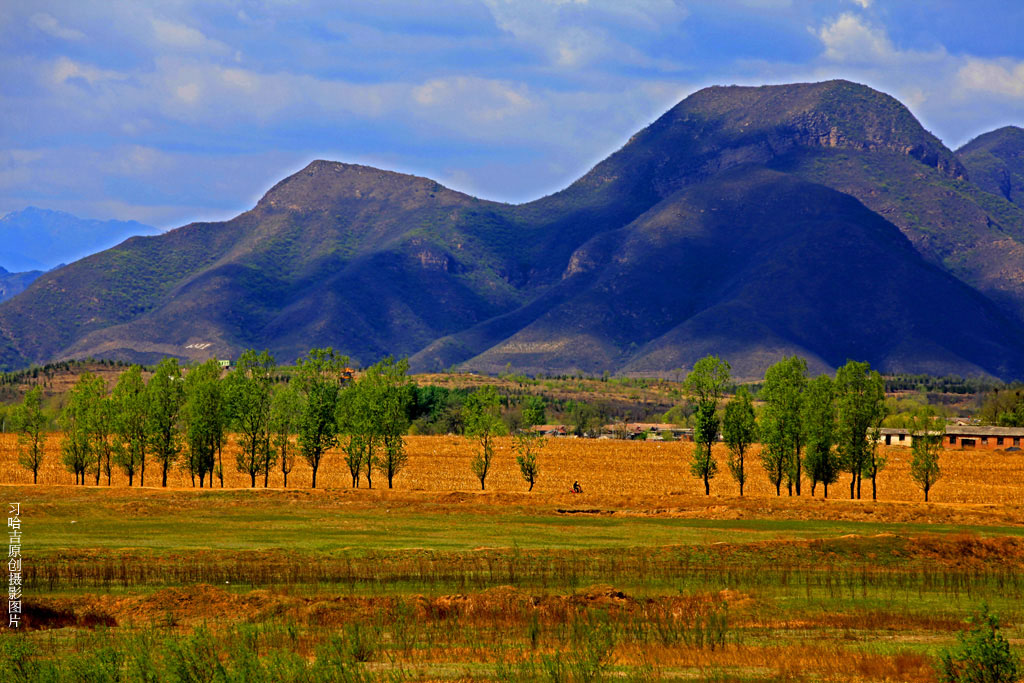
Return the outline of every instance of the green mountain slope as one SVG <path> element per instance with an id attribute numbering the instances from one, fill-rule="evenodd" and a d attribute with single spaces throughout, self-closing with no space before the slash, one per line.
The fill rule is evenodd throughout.
<path id="1" fill-rule="evenodd" d="M 1012 125 L 979 136 L 956 151 L 957 156 L 970 173 L 971 180 L 982 189 L 992 194 L 1002 197 L 1020 207 L 1024 207 L 1024 129 Z"/>
<path id="2" fill-rule="evenodd" d="M 940 373 L 955 369 L 964 372 L 1014 376 L 1024 370 L 1024 343 L 1020 325 L 962 282 L 925 261 L 898 229 L 845 194 L 756 166 L 744 166 L 719 175 L 713 179 L 675 192 L 628 226 L 582 246 L 566 279 L 586 278 L 587 285 L 516 333 L 468 361 L 465 366 L 495 373 L 508 364 L 529 371 L 598 372 L 606 368 L 645 375 L 687 366 L 706 352 L 727 356 L 740 377 L 758 378 L 766 365 L 794 352 L 809 358 L 818 369 L 834 368 L 852 357 L 870 360 L 873 365 L 896 373 L 912 367 Z M 950 324 L 948 310 L 967 316 L 971 322 Z"/>

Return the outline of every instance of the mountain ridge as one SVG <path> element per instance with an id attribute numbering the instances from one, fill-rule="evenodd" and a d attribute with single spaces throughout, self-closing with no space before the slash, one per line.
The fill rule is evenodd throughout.
<path id="1" fill-rule="evenodd" d="M 706 88 L 684 99 L 565 189 L 517 206 L 471 197 L 426 178 L 319 159 L 272 186 L 251 210 L 223 223 L 193 223 L 158 237 L 138 237 L 42 277 L 24 293 L 0 306 L 0 362 L 10 367 L 51 359 L 94 355 L 130 360 L 169 354 L 195 360 L 211 354 L 229 358 L 245 347 L 268 348 L 286 362 L 313 346 L 333 345 L 365 365 L 388 353 L 411 356 L 414 368 L 514 369 L 660 374 L 693 362 L 698 351 L 730 350 L 735 367 L 750 378 L 783 354 L 800 353 L 824 371 L 856 355 L 883 368 L 1024 377 L 1024 268 L 1024 209 L 970 181 L 972 159 L 946 149 L 893 97 L 847 81 L 778 86 Z M 709 267 L 718 257 L 729 267 L 724 273 Z M 857 260 L 885 264 L 880 273 Z M 778 302 L 766 297 L 770 291 L 787 292 Z"/>

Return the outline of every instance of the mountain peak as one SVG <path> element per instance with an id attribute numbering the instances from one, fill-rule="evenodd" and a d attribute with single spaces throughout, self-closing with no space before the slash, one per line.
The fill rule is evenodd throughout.
<path id="1" fill-rule="evenodd" d="M 757 86 L 711 86 L 691 94 L 643 130 L 633 136 L 625 146 L 590 170 L 573 188 L 574 192 L 597 191 L 610 197 L 647 192 L 662 199 L 683 186 L 703 180 L 729 168 L 748 164 L 771 165 L 773 161 L 799 149 L 837 148 L 866 153 L 889 152 L 907 156 L 952 178 L 965 179 L 968 173 L 954 154 L 920 125 L 911 112 L 896 99 L 866 86 L 841 79 L 816 83 Z"/>
<path id="2" fill-rule="evenodd" d="M 400 199 L 425 201 L 431 199 L 449 203 L 458 198 L 464 199 L 468 197 L 444 187 L 435 181 L 426 178 L 384 170 L 369 166 L 324 160 L 315 160 L 303 168 L 275 185 L 258 201 L 257 210 L 321 211 L 329 209 L 341 202 L 353 200 L 389 200 Z"/>
<path id="3" fill-rule="evenodd" d="M 923 127 L 906 107 L 893 97 L 862 84 L 844 80 L 751 87 L 733 86 L 704 88 L 685 99 L 666 115 L 676 121 L 701 121 L 713 124 L 719 134 L 743 141 L 768 136 L 768 144 L 830 147 L 869 151 L 886 150 L 908 155 L 952 177 L 965 178 L 966 172 L 953 153 Z"/>
<path id="4" fill-rule="evenodd" d="M 1024 207 L 1024 129 L 1012 125 L 1003 127 L 978 136 L 957 150 L 957 156 L 971 174 L 971 179 L 986 191 L 1002 196 L 1020 207 Z"/>

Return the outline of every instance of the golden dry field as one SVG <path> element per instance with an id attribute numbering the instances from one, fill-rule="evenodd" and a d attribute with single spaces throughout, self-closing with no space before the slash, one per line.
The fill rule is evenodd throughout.
<path id="1" fill-rule="evenodd" d="M 568 493 L 574 481 L 580 481 L 587 496 L 702 496 L 703 482 L 689 475 L 687 462 L 694 445 L 687 441 L 658 442 L 549 438 L 538 458 L 541 473 L 533 492 L 538 495 Z M 942 476 L 930 495 L 931 502 L 1024 507 L 1024 452 L 943 450 L 940 461 Z M 453 436 L 407 436 L 408 463 L 394 481 L 397 490 L 435 492 L 480 490 L 479 484 L 469 467 L 475 446 L 469 439 Z M 924 499 L 909 474 L 910 449 L 897 447 L 882 447 L 888 463 L 877 479 L 879 501 L 912 502 Z M 527 488 L 520 476 L 510 438 L 500 438 L 487 483 L 487 491 L 519 493 Z M 9 433 L 0 435 L 0 484 L 31 484 L 31 473 L 17 465 L 17 438 Z M 39 484 L 73 484 L 73 476 L 60 462 L 60 434 L 50 434 Z M 352 482 L 339 449 L 325 454 L 318 476 L 318 487 L 329 489 L 350 488 Z M 777 497 L 761 468 L 756 444 L 747 458 L 748 480 L 745 492 L 749 499 Z M 721 444 L 714 446 L 720 470 L 711 484 L 711 498 L 737 498 L 738 488 L 726 469 L 727 448 Z M 233 438 L 222 454 L 227 488 L 249 488 L 249 475 L 235 471 L 236 443 Z M 304 488 L 310 485 L 310 467 L 299 457 L 289 477 L 289 488 Z M 169 475 L 169 487 L 192 488 L 188 474 L 176 466 Z M 849 499 L 848 474 L 829 490 L 829 499 Z M 158 486 L 160 481 L 157 463 L 147 462 L 146 486 Z M 127 486 L 127 478 L 114 468 L 112 486 Z M 281 472 L 272 469 L 269 487 L 282 487 Z M 382 473 L 374 471 L 374 489 L 388 486 Z M 870 479 L 862 482 L 862 497 L 871 498 Z M 805 481 L 803 495 L 809 497 L 810 487 Z M 823 496 L 820 485 L 815 496 Z"/>
<path id="2" fill-rule="evenodd" d="M 382 475 L 353 492 L 340 451 L 326 455 L 313 492 L 307 464 L 297 461 L 286 491 L 275 471 L 268 490 L 249 491 L 248 476 L 234 471 L 235 444 L 224 452 L 227 491 L 194 490 L 186 474 L 175 468 L 164 490 L 154 463 L 148 465 L 146 488 L 130 488 L 117 470 L 110 486 L 77 486 L 59 463 L 60 434 L 53 434 L 38 487 L 18 464 L 15 437 L 0 436 L 0 485 L 8 501 L 21 500 L 25 530 L 25 629 L 0 634 L 0 667 L 28 672 L 20 680 L 558 681 L 677 680 L 937 681 L 939 652 L 953 646 L 968 617 L 986 603 L 1000 614 L 1004 631 L 1017 652 L 1024 648 L 1024 457 L 1018 453 L 945 451 L 942 456 L 943 475 L 927 505 L 908 474 L 909 449 L 886 448 L 889 464 L 879 478 L 879 500 L 850 501 L 845 481 L 833 487 L 830 498 L 775 496 L 753 452 L 746 497 L 740 498 L 724 467 L 725 449 L 717 446 L 720 468 L 709 498 L 687 469 L 693 443 L 552 439 L 541 452 L 539 483 L 530 494 L 518 474 L 510 439 L 501 439 L 484 493 L 470 471 L 473 443 L 461 437 L 408 437 L 409 461 L 390 492 Z M 585 487 L 582 496 L 569 492 L 574 479 Z"/>

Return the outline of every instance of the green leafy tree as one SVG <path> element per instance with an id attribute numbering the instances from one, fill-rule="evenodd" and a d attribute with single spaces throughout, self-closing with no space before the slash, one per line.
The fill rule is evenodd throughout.
<path id="1" fill-rule="evenodd" d="M 225 387 L 233 425 L 238 436 L 240 449 L 236 457 L 236 470 L 250 475 L 251 487 L 255 487 L 257 475 L 263 474 L 265 489 L 269 482 L 269 472 L 276 460 L 276 454 L 270 445 L 270 419 L 273 375 L 276 365 L 273 357 L 267 350 L 260 353 L 250 349 L 243 352 L 237 361 L 235 367 L 228 376 Z"/>
<path id="2" fill-rule="evenodd" d="M 13 416 L 13 426 L 18 435 L 19 453 L 18 461 L 21 466 L 31 471 L 33 475 L 33 484 L 37 483 L 39 470 L 43 461 L 45 450 L 45 430 L 47 419 L 42 408 L 42 388 L 37 384 L 27 392 L 21 404 L 16 407 Z"/>
<path id="3" fill-rule="evenodd" d="M 722 425 L 723 438 L 729 449 L 730 453 L 728 464 L 730 473 L 739 486 L 740 496 L 743 495 L 746 480 L 745 457 L 747 450 L 757 439 L 757 427 L 751 394 L 746 387 L 740 387 L 737 391 L 735 397 L 726 405 Z"/>
<path id="4" fill-rule="evenodd" d="M 161 485 L 166 488 L 168 472 L 175 463 L 181 451 L 182 441 L 179 425 L 180 412 L 184 401 L 184 389 L 180 366 L 176 358 L 165 358 L 160 361 L 147 385 L 148 405 L 147 415 L 148 449 L 161 469 Z"/>
<path id="5" fill-rule="evenodd" d="M 500 414 L 500 399 L 494 386 L 487 386 L 469 395 L 464 404 L 464 413 L 465 435 L 477 443 L 477 451 L 471 463 L 472 471 L 480 482 L 482 491 L 485 489 L 485 482 L 491 466 L 495 449 L 495 438 L 505 432 L 505 426 Z"/>
<path id="6" fill-rule="evenodd" d="M 91 373 L 85 371 L 68 394 L 67 401 L 61 413 L 60 422 L 63 433 L 63 438 L 61 447 L 62 461 L 66 468 L 74 474 L 76 484 L 85 484 L 85 476 L 92 463 L 95 451 L 92 431 L 94 422 L 95 406 L 102 397 L 102 380 Z"/>
<path id="7" fill-rule="evenodd" d="M 574 427 L 574 435 L 579 436 L 589 436 L 595 434 L 607 419 L 607 411 L 605 406 L 578 401 L 568 405 L 571 423 Z"/>
<path id="8" fill-rule="evenodd" d="M 970 628 L 958 636 L 958 644 L 956 648 L 942 652 L 939 661 L 941 671 L 939 679 L 945 683 L 1014 683 L 1024 677 L 1024 669 L 1019 658 L 1013 654 L 1008 641 L 1000 632 L 999 618 L 988 611 L 987 605 L 983 605 L 980 613 L 968 621 Z"/>
<path id="9" fill-rule="evenodd" d="M 270 424 L 270 430 L 272 437 L 272 447 L 276 450 L 277 458 L 283 478 L 283 486 L 287 489 L 287 479 L 294 466 L 295 454 L 291 437 L 297 433 L 299 421 L 302 411 L 301 398 L 293 385 L 288 384 L 274 391 L 271 403 Z"/>
<path id="10" fill-rule="evenodd" d="M 877 429 L 884 417 L 884 382 L 877 371 L 871 371 L 869 363 L 850 361 L 837 370 L 835 383 L 837 402 L 837 423 L 836 438 L 842 470 L 851 473 L 850 493 L 852 498 L 860 498 L 862 476 L 868 468 L 873 452 L 877 447 L 877 439 L 872 443 L 871 432 Z"/>
<path id="11" fill-rule="evenodd" d="M 375 464 L 385 473 L 389 488 L 393 488 L 393 479 L 407 463 L 404 437 L 409 425 L 408 415 L 414 396 L 413 385 L 407 375 L 409 364 L 407 358 L 396 362 L 390 356 L 367 369 L 359 383 L 366 383 L 366 394 L 370 408 L 370 441 L 380 443 Z M 367 478 L 370 483 L 370 462 L 367 466 Z"/>
<path id="12" fill-rule="evenodd" d="M 840 470 L 838 455 L 835 449 L 836 411 L 835 388 L 834 380 L 827 375 L 821 375 L 807 382 L 806 389 L 801 400 L 801 426 L 804 435 L 805 451 L 804 459 L 807 477 L 811 480 L 811 493 L 813 497 L 818 483 L 823 484 L 824 496 L 828 498 L 828 486 L 838 481 Z"/>
<path id="13" fill-rule="evenodd" d="M 720 423 L 716 413 L 718 402 L 730 380 L 730 364 L 714 355 L 709 355 L 697 361 L 685 381 L 685 387 L 694 399 L 696 404 L 694 439 L 695 445 L 690 464 L 691 475 L 703 479 L 706 495 L 710 495 L 710 481 L 717 473 L 717 462 L 713 457 L 712 447 L 718 436 Z"/>
<path id="14" fill-rule="evenodd" d="M 147 432 L 147 399 L 146 386 L 142 378 L 142 368 L 138 365 L 133 365 L 120 375 L 112 393 L 113 415 L 112 425 L 114 433 L 113 444 L 114 463 L 121 469 L 128 478 L 129 487 L 133 485 L 135 474 L 138 473 L 140 486 L 144 484 L 145 463 Z"/>
<path id="15" fill-rule="evenodd" d="M 1024 389 L 995 389 L 985 400 L 978 414 L 978 418 L 983 424 L 996 425 L 1008 427 L 1024 427 Z"/>
<path id="16" fill-rule="evenodd" d="M 942 449 L 942 440 L 945 429 L 945 420 L 929 409 L 924 409 L 914 418 L 911 430 L 912 446 L 912 457 L 910 465 L 910 475 L 922 490 L 925 502 L 929 501 L 929 492 L 941 476 L 941 470 L 939 464 L 939 456 Z"/>
<path id="17" fill-rule="evenodd" d="M 777 495 L 781 495 L 781 484 L 784 478 L 791 496 L 795 490 L 797 495 L 801 495 L 802 465 L 801 450 L 802 446 L 801 397 L 806 381 L 806 362 L 801 358 L 793 356 L 778 362 L 768 368 L 759 396 L 765 403 L 761 416 L 760 429 L 762 444 L 761 458 L 762 464 L 776 490 Z"/>
<path id="18" fill-rule="evenodd" d="M 371 408 L 367 395 L 367 386 L 359 381 L 349 383 L 342 391 L 339 396 L 337 412 L 337 426 L 340 436 L 340 442 L 344 455 L 345 462 L 351 476 L 353 488 L 358 488 L 360 476 L 371 449 L 368 443 L 370 430 L 369 424 Z"/>
<path id="19" fill-rule="evenodd" d="M 114 435 L 115 407 L 111 398 L 106 393 L 106 387 L 102 378 L 97 376 L 94 381 L 96 385 L 94 391 L 96 396 L 92 406 L 90 430 L 90 436 L 96 459 L 96 485 L 100 484 L 101 475 L 105 475 L 107 484 L 111 486 L 112 468 L 112 458 L 114 451 Z"/>
<path id="20" fill-rule="evenodd" d="M 864 469 L 865 475 L 871 480 L 872 486 L 872 500 L 877 500 L 877 475 L 887 466 L 887 458 L 880 448 L 881 440 L 880 425 L 881 417 L 878 423 L 870 428 L 868 436 L 868 454 Z M 885 418 L 884 408 L 881 412 L 882 418 Z"/>
<path id="21" fill-rule="evenodd" d="M 211 359 L 191 369 L 185 379 L 184 388 L 185 397 L 181 415 L 185 424 L 185 441 L 188 449 L 187 466 L 194 479 L 197 473 L 201 489 L 208 475 L 211 488 L 216 467 L 216 457 L 225 428 L 226 416 L 224 390 L 220 377 L 222 368 L 216 359 Z"/>
<path id="22" fill-rule="evenodd" d="M 545 401 L 543 397 L 534 395 L 526 398 L 522 413 L 522 419 L 524 427 L 529 427 L 546 424 L 547 422 Z"/>
<path id="23" fill-rule="evenodd" d="M 298 443 L 301 454 L 312 469 L 312 488 L 316 488 L 316 478 L 324 453 L 338 444 L 337 408 L 348 361 L 347 357 L 336 354 L 332 348 L 312 348 L 306 357 L 298 359 L 295 382 L 302 399 L 303 408 L 298 427 Z"/>
<path id="24" fill-rule="evenodd" d="M 537 454 L 546 444 L 546 440 L 543 435 L 532 429 L 528 428 L 518 431 L 514 438 L 514 447 L 517 453 L 516 460 L 523 478 L 529 485 L 528 491 L 532 491 L 539 473 L 539 467 L 537 461 Z"/>

